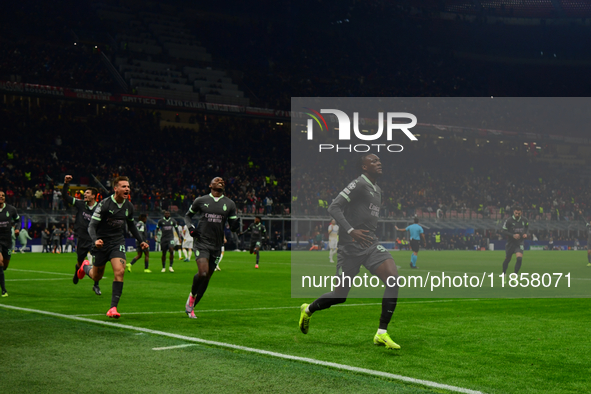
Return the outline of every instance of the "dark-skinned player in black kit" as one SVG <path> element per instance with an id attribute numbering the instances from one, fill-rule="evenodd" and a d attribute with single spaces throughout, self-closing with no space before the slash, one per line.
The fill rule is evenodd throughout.
<path id="1" fill-rule="evenodd" d="M 240 224 L 236 214 L 236 207 L 234 202 L 224 195 L 225 181 L 220 177 L 214 177 L 209 186 L 211 191 L 209 195 L 202 196 L 195 199 L 185 216 L 185 222 L 190 234 L 194 238 L 193 245 L 198 269 L 198 273 L 194 276 L 191 290 L 186 305 L 186 313 L 191 318 L 195 318 L 194 307 L 201 299 L 207 289 L 210 280 L 221 257 L 221 249 L 224 244 L 224 231 L 226 220 L 229 224 L 231 231 L 238 232 Z M 199 215 L 199 221 L 196 228 L 192 223 L 194 215 Z"/>
<path id="2" fill-rule="evenodd" d="M 351 287 L 352 280 L 360 271 L 362 265 L 383 282 L 385 287 L 382 302 L 382 310 L 377 331 L 372 342 L 376 345 L 384 346 L 388 349 L 401 349 L 390 337 L 387 329 L 397 304 L 398 292 L 398 274 L 396 265 L 391 255 L 378 241 L 376 234 L 379 217 L 379 211 L 382 204 L 382 190 L 375 182 L 382 174 L 382 166 L 379 157 L 374 154 L 366 154 L 360 157 L 360 167 L 362 174 L 346 186 L 336 197 L 328 208 L 329 214 L 335 219 L 341 230 L 338 245 L 336 275 L 344 277 L 342 283 L 331 292 L 325 294 L 309 304 L 302 304 L 299 325 L 300 329 L 304 335 L 308 333 L 310 320 L 313 313 L 329 308 L 334 305 L 345 302 Z"/>

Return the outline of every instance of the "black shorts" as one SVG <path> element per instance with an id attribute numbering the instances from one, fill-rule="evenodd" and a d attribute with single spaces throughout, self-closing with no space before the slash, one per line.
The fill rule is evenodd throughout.
<path id="1" fill-rule="evenodd" d="M 587 250 L 591 250 L 591 237 L 589 237 L 587 241 Z"/>
<path id="2" fill-rule="evenodd" d="M 105 266 L 107 262 L 114 258 L 118 258 L 126 260 L 125 249 L 125 244 L 111 244 L 109 245 L 104 245 L 101 249 L 94 248 L 92 253 L 94 257 L 93 265 L 100 267 Z"/>
<path id="3" fill-rule="evenodd" d="M 376 275 L 377 268 L 385 261 L 392 258 L 391 254 L 381 245 L 379 243 L 375 243 L 367 249 L 362 249 L 354 244 L 339 245 L 337 253 L 337 267 L 336 274 L 339 275 L 344 274 L 351 277 L 356 276 L 359 272 L 362 265 L 374 275 Z"/>
<path id="4" fill-rule="evenodd" d="M 419 240 L 410 240 L 410 246 L 412 251 L 417 253 L 419 252 L 420 242 Z"/>
<path id="5" fill-rule="evenodd" d="M 262 241 L 258 240 L 260 241 L 251 241 L 249 246 L 249 250 L 253 251 L 256 247 L 260 247 L 258 248 L 260 249 L 262 245 Z"/>
<path id="6" fill-rule="evenodd" d="M 78 260 L 79 264 L 86 260 L 87 253 L 92 251 L 94 245 L 93 244 L 92 240 L 88 240 L 79 238 L 76 250 Z"/>
<path id="7" fill-rule="evenodd" d="M 173 248 L 174 250 L 175 245 L 175 241 L 173 240 L 168 240 L 166 241 L 161 241 L 161 249 L 162 251 L 169 250 L 169 248 Z"/>
<path id="8" fill-rule="evenodd" d="M 523 244 L 517 244 L 507 243 L 506 248 L 506 256 L 509 257 L 516 253 L 522 253 L 522 255 L 524 251 L 524 247 Z"/>
<path id="9" fill-rule="evenodd" d="M 7 246 L 6 244 L 2 243 L 0 243 L 0 252 L 2 255 L 3 261 L 9 261 L 12 253 L 12 243 L 11 243 Z"/>
<path id="10" fill-rule="evenodd" d="M 203 258 L 208 259 L 210 268 L 215 268 L 218 264 L 221 257 L 221 249 L 213 249 L 209 246 L 199 243 L 194 243 L 194 251 L 196 260 Z"/>

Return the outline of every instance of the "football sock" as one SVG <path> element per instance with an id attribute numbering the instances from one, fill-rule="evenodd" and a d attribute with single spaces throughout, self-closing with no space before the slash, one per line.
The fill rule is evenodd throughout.
<path id="1" fill-rule="evenodd" d="M 588 254 L 588 262 L 591 263 L 591 254 Z"/>
<path id="2" fill-rule="evenodd" d="M 193 283 L 191 292 L 195 298 L 195 302 L 193 306 L 197 305 L 204 294 L 208 286 L 209 280 L 208 276 L 199 276 L 199 274 L 196 274 L 193 279 Z"/>
<path id="3" fill-rule="evenodd" d="M 329 258 L 331 261 L 334 255 L 334 249 L 330 249 L 329 256 Z"/>
<path id="4" fill-rule="evenodd" d="M 123 286 L 123 282 L 115 281 L 114 280 L 112 287 L 112 293 L 111 308 L 113 307 L 117 307 L 122 293 Z"/>
<path id="5" fill-rule="evenodd" d="M 137 256 L 135 257 L 134 257 L 130 263 L 132 265 L 133 265 L 137 262 L 138 258 Z"/>
<path id="6" fill-rule="evenodd" d="M 162 256 L 161 260 L 162 264 L 162 268 L 165 268 L 166 266 L 166 252 L 164 249 L 162 252 Z"/>
<path id="7" fill-rule="evenodd" d="M 384 329 L 378 329 L 377 331 L 377 335 L 385 334 L 388 331 Z"/>
<path id="8" fill-rule="evenodd" d="M 0 286 L 2 291 L 6 291 L 5 284 L 5 276 L 3 267 L 0 267 Z"/>
<path id="9" fill-rule="evenodd" d="M 418 256 L 413 253 L 411 256 L 411 262 L 413 266 L 416 266 L 416 261 L 417 263 Z"/>
<path id="10" fill-rule="evenodd" d="M 310 315 L 315 312 L 319 310 L 327 309 L 334 305 L 346 302 L 346 298 L 335 298 L 335 292 L 331 292 L 323 295 L 319 298 L 312 302 L 308 307 L 306 312 Z"/>
<path id="11" fill-rule="evenodd" d="M 145 269 L 148 269 L 149 267 L 149 260 L 148 256 L 145 256 Z"/>
<path id="12" fill-rule="evenodd" d="M 92 266 L 90 265 L 85 265 L 83 268 L 83 269 L 86 274 L 86 275 L 90 275 L 90 270 L 91 272 Z"/>
<path id="13" fill-rule="evenodd" d="M 397 303 L 398 291 L 398 285 L 391 287 L 387 286 L 384 292 L 382 303 L 382 310 L 379 323 L 379 329 L 387 330 L 388 325 L 396 308 Z"/>
<path id="14" fill-rule="evenodd" d="M 505 274 L 508 268 L 509 263 L 511 259 L 512 258 L 508 257 L 504 260 L 503 265 L 503 274 Z"/>
<path id="15" fill-rule="evenodd" d="M 169 257 L 169 266 L 171 267 L 173 266 L 174 258 L 174 252 L 170 252 Z"/>
<path id="16" fill-rule="evenodd" d="M 78 268 L 79 270 L 80 266 L 78 263 L 75 266 L 75 271 L 73 279 L 75 285 L 76 284 L 77 284 L 79 280 L 77 276 Z"/>
<path id="17" fill-rule="evenodd" d="M 258 250 L 256 253 L 256 264 L 260 263 L 259 262 L 260 254 Z"/>
<path id="18" fill-rule="evenodd" d="M 184 254 L 185 259 L 188 259 L 187 250 L 185 249 L 181 250 L 183 251 L 183 256 Z"/>
<path id="19" fill-rule="evenodd" d="M 97 286 L 99 285 L 99 281 L 94 281 L 94 285 Z"/>
<path id="20" fill-rule="evenodd" d="M 188 259 L 190 260 L 192 256 L 192 251 L 190 248 L 188 254 Z"/>
<path id="21" fill-rule="evenodd" d="M 184 256 L 182 256 L 182 251 L 180 248 L 178 251 L 179 255 L 179 259 L 180 259 Z"/>
<path id="22" fill-rule="evenodd" d="M 515 272 L 516 274 L 519 273 L 520 267 L 521 269 L 522 261 L 522 257 L 517 257 L 516 262 L 515 268 Z"/>

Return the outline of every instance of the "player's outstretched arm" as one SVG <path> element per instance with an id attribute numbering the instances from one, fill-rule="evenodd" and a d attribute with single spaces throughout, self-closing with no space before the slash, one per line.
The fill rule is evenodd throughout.
<path id="1" fill-rule="evenodd" d="M 102 200 L 98 205 L 94 212 L 89 224 L 88 232 L 93 242 L 98 248 L 102 247 L 102 240 L 98 240 L 97 235 L 97 229 L 100 222 L 104 214 L 103 209 L 103 203 L 107 200 Z M 98 242 L 100 241 L 100 246 L 99 246 Z"/>
<path id="2" fill-rule="evenodd" d="M 135 224 L 133 216 L 134 214 L 134 210 L 132 205 L 128 210 L 128 214 L 126 219 L 128 228 L 130 232 L 137 241 L 141 244 L 145 244 L 144 240 L 136 225 Z M 144 245 L 141 245 L 142 249 L 145 249 Z"/>
<path id="3" fill-rule="evenodd" d="M 237 216 L 236 211 L 236 207 L 234 203 L 232 203 L 229 211 L 228 218 L 227 220 L 231 231 L 237 233 L 240 229 L 240 222 Z"/>
<path id="4" fill-rule="evenodd" d="M 344 210 L 347 204 L 349 204 L 351 200 L 350 197 L 345 198 L 343 195 L 345 193 L 341 192 L 333 201 L 328 208 L 328 212 L 331 217 L 334 218 L 339 226 L 344 229 L 344 231 L 350 234 L 353 228 L 350 224 L 346 219 L 344 215 Z"/>
<path id="5" fill-rule="evenodd" d="M 21 223 L 20 216 L 16 210 L 15 208 L 14 210 L 13 220 L 14 226 L 14 232 L 15 236 L 18 236 L 20 232 L 21 227 Z"/>
<path id="6" fill-rule="evenodd" d="M 69 193 L 69 185 L 71 181 L 74 178 L 70 175 L 66 175 L 64 180 L 64 184 L 62 190 L 62 199 L 66 205 L 70 205 L 74 203 L 76 198 L 69 196 L 68 191 Z"/>
<path id="7" fill-rule="evenodd" d="M 501 234 L 507 237 L 513 237 L 514 235 L 512 229 L 512 224 L 508 222 L 510 221 L 507 219 L 503 225 L 502 229 L 501 230 Z"/>
<path id="8" fill-rule="evenodd" d="M 190 235 L 194 238 L 198 236 L 196 227 L 193 225 L 192 220 L 193 216 L 201 212 L 199 205 L 198 199 L 199 198 L 195 199 L 191 206 L 185 215 L 184 220 Z"/>

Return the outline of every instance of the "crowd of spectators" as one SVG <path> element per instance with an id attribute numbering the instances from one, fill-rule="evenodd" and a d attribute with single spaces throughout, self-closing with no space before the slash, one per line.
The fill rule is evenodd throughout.
<path id="1" fill-rule="evenodd" d="M 384 205 L 381 215 L 387 217 L 411 217 L 416 214 L 433 213 L 432 217 L 447 218 L 452 210 L 459 213 L 469 211 L 477 213 L 479 217 L 490 217 L 494 214 L 511 212 L 511 207 L 516 204 L 522 205 L 526 215 L 532 219 L 548 218 L 562 220 L 579 219 L 579 209 L 585 214 L 591 213 L 591 189 L 586 174 L 587 166 L 583 165 L 565 167 L 544 161 L 544 157 L 555 157 L 554 148 L 550 143 L 542 149 L 516 141 L 506 141 L 492 140 L 482 143 L 458 137 L 435 136 L 422 136 L 417 142 L 405 145 L 403 153 L 380 154 L 384 175 L 377 181 L 384 192 Z M 326 215 L 326 208 L 335 196 L 360 173 L 357 157 L 346 156 L 342 152 L 315 156 L 316 160 L 309 160 L 307 155 L 292 156 L 293 173 L 292 184 L 293 196 L 293 213 L 297 215 Z"/>
<path id="2" fill-rule="evenodd" d="M 227 195 L 235 200 L 240 212 L 252 214 L 289 215 L 291 207 L 296 215 L 326 215 L 326 208 L 342 188 L 358 175 L 356 159 L 340 154 L 326 155 L 324 161 L 304 154 L 291 158 L 288 126 L 268 121 L 206 115 L 194 115 L 195 128 L 170 127 L 160 128 L 160 113 L 141 109 L 103 108 L 98 115 L 81 104 L 69 104 L 47 101 L 40 107 L 17 101 L 4 107 L 0 113 L 0 129 L 4 137 L 0 145 L 0 186 L 6 193 L 7 201 L 21 209 L 63 210 L 61 184 L 66 173 L 73 175 L 76 183 L 111 188 L 110 180 L 117 175 L 128 175 L 132 181 L 132 201 L 141 212 L 168 209 L 184 212 L 196 196 L 209 193 L 208 185 L 213 176 L 223 176 L 227 182 Z M 514 204 L 521 204 L 530 219 L 548 218 L 563 220 L 578 219 L 580 210 L 586 215 L 591 212 L 591 190 L 584 165 L 562 167 L 542 159 L 557 156 L 552 143 L 539 148 L 519 142 L 492 140 L 487 142 L 450 136 L 424 135 L 416 143 L 406 144 L 404 153 L 383 155 L 384 177 L 378 182 L 384 191 L 383 217 L 397 218 L 436 212 L 441 219 L 453 212 L 476 212 L 482 217 L 509 211 Z"/>
<path id="3" fill-rule="evenodd" d="M 35 107 L 29 109 L 20 101 L 5 107 L 0 113 L 0 128 L 3 140 L 0 146 L 0 188 L 6 191 L 7 201 L 21 209 L 64 209 L 60 200 L 60 186 L 66 174 L 74 175 L 74 183 L 98 186 L 97 180 L 107 189 L 111 189 L 111 179 L 118 175 L 125 175 L 131 178 L 132 201 L 141 212 L 166 209 L 186 211 L 195 197 L 209 193 L 209 183 L 214 176 L 223 176 L 227 183 L 226 195 L 235 200 L 242 213 L 289 214 L 289 140 L 287 128 L 273 127 L 274 123 L 208 115 L 197 118 L 199 130 L 176 127 L 160 128 L 159 114 L 155 112 L 129 109 L 103 109 L 100 115 L 83 114 L 84 106 L 46 103 L 45 108 Z"/>

